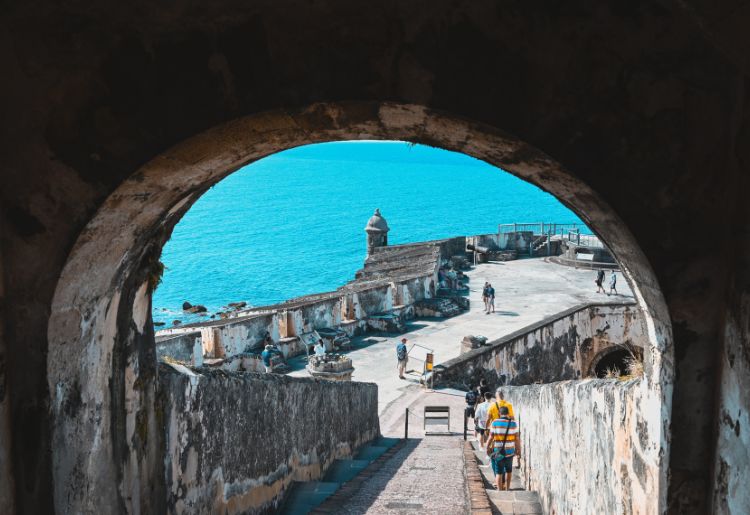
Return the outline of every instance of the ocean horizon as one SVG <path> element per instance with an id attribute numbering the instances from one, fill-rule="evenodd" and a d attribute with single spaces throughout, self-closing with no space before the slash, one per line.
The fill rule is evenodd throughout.
<path id="1" fill-rule="evenodd" d="M 466 235 L 496 233 L 498 224 L 532 222 L 582 223 L 578 217 L 551 195 L 505 171 L 464 154 L 402 142 L 365 141 L 325 143 L 298 147 L 263 158 L 233 173 L 205 193 L 182 218 L 164 248 L 161 259 L 166 268 L 162 282 L 153 295 L 153 320 L 171 326 L 173 319 L 186 323 L 208 319 L 183 313 L 182 304 L 186 301 L 207 306 L 209 316 L 223 309 L 228 303 L 243 301 L 254 307 L 272 304 L 303 295 L 334 290 L 351 279 L 364 262 L 366 252 L 365 225 L 377 207 L 390 225 L 389 244 L 399 244 Z"/>

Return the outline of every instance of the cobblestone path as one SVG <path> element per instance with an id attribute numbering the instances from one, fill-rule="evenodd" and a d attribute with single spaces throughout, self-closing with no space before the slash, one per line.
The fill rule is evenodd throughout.
<path id="1" fill-rule="evenodd" d="M 382 514 L 433 513 L 443 515 L 462 514 L 469 512 L 463 457 L 463 441 L 455 436 L 427 436 L 420 439 L 409 440 L 382 468 L 347 501 L 337 508 L 336 513 L 345 514 Z"/>

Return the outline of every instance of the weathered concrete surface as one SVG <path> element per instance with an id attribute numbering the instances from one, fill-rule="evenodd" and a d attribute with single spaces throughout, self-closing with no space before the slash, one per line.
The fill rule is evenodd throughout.
<path id="1" fill-rule="evenodd" d="M 291 481 L 318 479 L 334 459 L 350 456 L 356 448 L 379 435 L 376 385 L 361 383 L 339 383 L 285 377 L 272 374 L 235 374 L 220 372 L 195 372 L 182 368 L 182 372 L 164 364 L 160 367 L 159 390 L 166 444 L 164 459 L 167 490 L 167 513 L 273 513 Z"/>
<path id="2" fill-rule="evenodd" d="M 217 0 L 206 7 L 148 2 L 41 2 L 16 3 L 3 11 L 0 29 L 2 136 L 0 140 L 3 268 L 6 284 L 7 372 L 15 504 L 20 512 L 84 511 L 106 505 L 134 511 L 124 500 L 137 494 L 147 504 L 160 471 L 147 466 L 159 452 L 150 446 L 130 464 L 119 451 L 132 445 L 123 431 L 128 409 L 149 406 L 148 391 L 153 388 L 153 334 L 134 332 L 136 296 L 175 222 L 203 191 L 238 167 L 273 152 L 305 143 L 351 138 L 406 139 L 464 152 L 506 169 L 546 189 L 576 211 L 607 243 L 636 284 L 635 297 L 648 316 L 654 347 L 649 353 L 649 386 L 663 398 L 663 450 L 672 445 L 670 505 L 705 512 L 713 485 L 710 465 L 715 461 L 720 354 L 727 314 L 738 306 L 729 292 L 742 240 L 735 229 L 748 227 L 742 178 L 750 172 L 747 43 L 747 8 L 732 1 L 631 2 L 586 0 L 576 6 L 507 1 L 315 2 Z M 694 423 L 669 425 L 669 419 L 686 420 L 698 410 L 704 415 Z M 735 376 L 743 389 L 749 380 Z"/>
<path id="3" fill-rule="evenodd" d="M 642 348 L 648 347 L 648 339 L 643 318 L 633 302 L 619 305 L 586 305 L 574 307 L 488 343 L 484 346 L 470 350 L 458 357 L 441 363 L 442 367 L 436 374 L 435 383 L 443 385 L 452 384 L 473 387 L 483 377 L 491 385 L 518 385 L 576 379 L 592 376 L 597 362 L 608 352 L 626 346 Z"/>
<path id="4" fill-rule="evenodd" d="M 658 514 L 663 510 L 654 494 L 659 482 L 659 469 L 662 464 L 658 438 L 649 432 L 650 427 L 643 414 L 647 410 L 658 409 L 658 398 L 650 397 L 645 381 L 635 380 L 627 381 L 591 379 L 507 388 L 507 398 L 513 403 L 522 438 L 522 467 L 532 489 L 538 491 L 546 513 Z"/>

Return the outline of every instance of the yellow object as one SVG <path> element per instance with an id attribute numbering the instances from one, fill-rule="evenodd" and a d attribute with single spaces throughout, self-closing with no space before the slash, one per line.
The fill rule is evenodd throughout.
<path id="1" fill-rule="evenodd" d="M 488 411 L 488 419 L 490 422 L 495 419 L 499 418 L 499 407 L 504 406 L 508 408 L 510 417 L 515 418 L 512 404 L 510 402 L 503 400 L 499 401 L 495 400 L 497 401 L 493 401 Z"/>

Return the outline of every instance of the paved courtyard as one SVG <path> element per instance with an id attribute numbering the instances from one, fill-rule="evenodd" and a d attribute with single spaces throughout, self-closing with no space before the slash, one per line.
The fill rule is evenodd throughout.
<path id="1" fill-rule="evenodd" d="M 406 386 L 418 383 L 423 363 L 411 358 L 408 369 L 416 369 L 407 380 L 399 380 L 396 368 L 395 346 L 402 336 L 408 337 L 409 343 L 433 349 L 436 365 L 459 355 L 461 339 L 467 335 L 481 335 L 493 340 L 579 304 L 593 301 L 604 302 L 632 298 L 632 293 L 626 281 L 618 271 L 618 295 L 613 297 L 595 293 L 595 271 L 581 270 L 548 262 L 543 258 L 480 264 L 467 273 L 469 278 L 471 309 L 467 312 L 449 319 L 420 319 L 411 321 L 404 335 L 369 334 L 353 339 L 354 349 L 349 352 L 355 368 L 352 380 L 378 383 L 379 389 L 379 412 L 383 413 L 386 407 L 404 393 Z M 485 281 L 489 281 L 496 290 L 496 312 L 489 315 L 484 314 L 481 292 Z M 303 368 L 290 373 L 299 376 L 308 376 Z"/>

